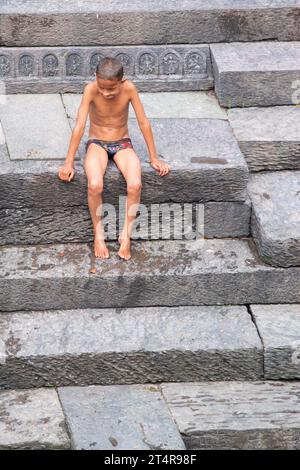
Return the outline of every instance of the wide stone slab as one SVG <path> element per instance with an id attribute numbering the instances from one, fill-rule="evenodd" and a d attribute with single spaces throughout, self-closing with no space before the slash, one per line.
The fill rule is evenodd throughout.
<path id="1" fill-rule="evenodd" d="M 71 435 L 72 447 L 77 450 L 157 450 L 161 449 L 184 450 L 185 446 L 178 430 L 158 387 L 154 385 L 135 385 L 129 386 L 121 385 L 116 386 L 67 387 L 59 389 L 59 395 L 64 410 Z"/>
<path id="2" fill-rule="evenodd" d="M 261 261 L 252 242 L 247 240 L 207 240 L 199 239 L 188 241 L 159 241 L 132 242 L 132 259 L 128 263 L 118 257 L 119 244 L 107 243 L 111 253 L 110 258 L 105 260 L 94 257 L 92 244 L 60 244 L 47 246 L 39 245 L 27 247 L 2 247 L 0 261 L 0 311 L 88 308 L 155 306 L 204 305 L 260 303 L 300 303 L 300 268 L 275 268 Z"/>
<path id="3" fill-rule="evenodd" d="M 211 49 L 215 83 L 215 88 L 220 104 L 226 107 L 269 106 L 299 104 L 300 56 L 300 42 L 275 42 L 211 44 Z"/>
<path id="4" fill-rule="evenodd" d="M 298 8 L 300 3 L 296 0 L 221 0 L 215 0 L 212 5 L 211 0 L 190 0 L 183 2 L 168 0 L 155 0 L 151 2 L 142 2 L 138 0 L 127 2 L 96 0 L 87 2 L 72 0 L 66 0 L 62 3 L 58 0 L 42 3 L 37 0 L 26 0 L 21 2 L 14 0 L 2 0 L 0 14 L 2 35 L 0 44 L 10 46 L 69 45 L 129 44 L 133 45 L 137 44 L 194 43 L 232 41 L 248 41 L 268 39 L 291 40 L 299 40 Z"/>
<path id="5" fill-rule="evenodd" d="M 228 119 L 226 110 L 220 106 L 213 91 L 187 91 L 185 92 L 139 92 L 140 99 L 143 105 L 146 114 L 148 118 L 186 118 L 221 119 L 226 120 Z M 63 93 L 61 96 L 68 116 L 71 122 L 72 128 L 74 125 L 78 109 L 82 98 L 82 94 L 68 93 Z M 129 118 L 136 118 L 135 113 L 131 104 L 129 107 Z M 89 126 L 89 116 L 87 119 L 86 131 Z"/>
<path id="6" fill-rule="evenodd" d="M 212 119 L 150 119 L 154 135 L 157 153 L 172 166 L 170 173 L 162 178 L 150 165 L 147 147 L 136 120 L 129 119 L 129 131 L 136 153 L 140 157 L 142 166 L 142 203 L 229 201 L 245 201 L 247 195 L 248 167 L 227 121 Z M 84 155 L 79 148 L 80 160 L 75 165 L 76 174 L 74 180 L 69 183 L 60 180 L 57 173 L 66 156 L 59 153 L 60 161 L 39 160 L 13 161 L 9 160 L 6 145 L 0 145 L 0 172 L 1 208 L 42 207 L 67 207 L 85 204 L 87 196 L 87 180 L 83 166 Z M 124 179 L 112 161 L 106 171 L 104 185 L 105 191 L 104 200 L 109 203 L 114 203 L 119 194 L 126 194 L 126 185 Z"/>
<path id="7" fill-rule="evenodd" d="M 70 449 L 70 441 L 67 432 L 64 416 L 56 391 L 48 389 L 40 389 L 38 390 L 17 390 L 4 392 L 0 392 L 0 449 L 12 450 L 17 449 L 29 450 L 38 449 Z"/>
<path id="8" fill-rule="evenodd" d="M 251 180 L 249 186 L 249 193 L 253 206 L 251 221 L 251 230 L 261 256 L 265 261 L 275 266 L 280 266 L 287 267 L 300 265 L 300 171 L 282 171 L 280 172 L 266 172 L 254 175 L 251 175 Z"/>
<path id="9" fill-rule="evenodd" d="M 1 76 L 6 88 L 6 93 L 54 93 L 69 92 L 82 93 L 84 84 L 95 78 L 95 70 L 100 60 L 106 56 L 118 57 L 123 65 L 125 76 L 130 78 L 141 91 L 169 91 L 192 90 L 207 90 L 213 88 L 213 80 L 209 46 L 204 44 L 184 44 L 137 46 L 108 46 L 82 47 L 79 40 L 78 46 L 58 47 L 0 47 Z"/>
<path id="10" fill-rule="evenodd" d="M 179 384 L 171 383 L 162 385 L 162 392 L 173 416 L 183 437 L 187 449 L 198 450 L 299 450 L 300 432 L 300 384 L 296 382 L 292 383 L 276 382 L 220 382 L 216 383 L 189 383 Z"/>
<path id="11" fill-rule="evenodd" d="M 171 239 L 190 239 L 200 235 L 209 238 L 246 237 L 250 235 L 250 224 L 251 206 L 250 201 L 244 202 L 210 202 L 202 204 L 192 203 L 171 203 L 140 205 L 140 210 L 133 225 L 131 235 L 132 239 L 146 240 Z M 92 222 L 86 200 L 85 206 L 65 208 L 36 208 L 0 209 L 0 245 L 65 243 L 72 242 L 92 242 L 94 238 Z M 124 210 L 119 212 L 119 203 L 115 206 L 108 206 L 104 201 L 104 208 L 110 209 L 108 215 L 104 215 L 103 222 L 106 231 L 105 235 L 107 240 L 117 240 L 119 230 L 124 224 Z M 120 200 L 121 208 L 125 208 L 125 196 Z"/>
<path id="12" fill-rule="evenodd" d="M 85 309 L 37 312 L 21 312 L 3 315 L 0 339 L 3 343 L 0 370 L 1 388 L 29 388 L 33 387 L 99 384 L 122 384 L 170 381 L 177 382 L 207 380 L 255 380 L 263 377 L 263 352 L 261 342 L 251 318 L 245 307 L 234 306 L 224 307 L 184 306 L 180 307 L 155 307 L 123 309 Z"/>
<path id="13" fill-rule="evenodd" d="M 71 128 L 60 95 L 16 95 L 6 95 L 4 104 L 0 105 L 0 118 L 10 159 L 13 160 L 38 160 L 62 159 L 66 156 L 71 136 Z M 76 158 L 79 158 L 78 153 Z"/>
<path id="14" fill-rule="evenodd" d="M 286 380 L 300 379 L 300 304 L 292 305 L 251 305 L 251 310 L 261 338 L 264 346 L 264 374 L 267 379 L 288 379 Z"/>
<path id="15" fill-rule="evenodd" d="M 250 171 L 295 169 L 300 169 L 300 108 L 297 106 L 275 106 L 263 108 L 256 107 L 252 108 L 234 108 L 228 111 L 229 120 L 244 156 L 245 156 Z"/>

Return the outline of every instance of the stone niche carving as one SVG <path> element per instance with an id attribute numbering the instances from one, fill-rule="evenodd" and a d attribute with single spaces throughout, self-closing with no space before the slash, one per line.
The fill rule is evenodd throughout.
<path id="1" fill-rule="evenodd" d="M 184 71 L 185 75 L 190 75 L 194 76 L 196 75 L 201 78 L 205 78 L 208 76 L 207 65 L 207 61 L 208 59 L 206 54 L 202 51 L 194 50 L 196 51 L 190 51 L 185 55 L 184 62 Z"/>
<path id="2" fill-rule="evenodd" d="M 70 77 L 84 76 L 84 64 L 83 59 L 80 55 L 80 54 L 73 52 L 68 55 L 66 59 L 66 75 Z"/>
<path id="3" fill-rule="evenodd" d="M 29 77 L 34 75 L 34 56 L 31 54 L 26 53 L 20 56 L 18 64 L 18 69 L 19 75 L 25 77 Z"/>
<path id="4" fill-rule="evenodd" d="M 53 54 L 48 54 L 42 58 L 42 72 L 43 76 L 48 77 L 53 77 L 58 75 L 59 71 L 58 67 L 59 65 L 58 58 Z"/>

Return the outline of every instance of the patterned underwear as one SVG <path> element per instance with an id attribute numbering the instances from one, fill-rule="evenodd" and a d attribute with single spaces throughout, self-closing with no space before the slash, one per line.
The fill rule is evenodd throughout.
<path id="1" fill-rule="evenodd" d="M 86 144 L 86 151 L 91 143 L 94 143 L 100 146 L 106 150 L 108 154 L 108 159 L 113 159 L 113 158 L 117 151 L 127 148 L 133 148 L 133 146 L 130 138 L 122 138 L 122 139 L 115 141 L 108 141 L 97 139 L 89 139 Z"/>

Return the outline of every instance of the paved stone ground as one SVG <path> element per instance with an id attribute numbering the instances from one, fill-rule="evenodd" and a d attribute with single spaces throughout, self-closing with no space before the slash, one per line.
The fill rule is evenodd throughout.
<path id="1" fill-rule="evenodd" d="M 278 449 L 299 450 L 300 442 L 300 386 L 298 382 L 289 383 L 275 382 L 224 382 L 144 384 L 109 386 L 71 387 L 55 389 L 43 389 L 10 391 L 0 392 L 0 449 L 38 449 L 42 448 L 59 449 L 101 449 L 105 450 L 138 449 L 158 450 L 162 449 L 181 450 L 186 449 Z"/>

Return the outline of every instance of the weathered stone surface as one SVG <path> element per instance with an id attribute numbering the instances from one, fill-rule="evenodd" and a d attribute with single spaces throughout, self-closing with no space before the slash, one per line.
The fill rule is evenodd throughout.
<path id="1" fill-rule="evenodd" d="M 48 389 L 40 389 L 38 390 L 23 390 L 0 392 L 0 449 L 24 449 L 28 450 L 37 449 L 70 449 L 70 443 L 65 424 L 64 416 L 56 391 Z"/>
<path id="2" fill-rule="evenodd" d="M 156 0 L 149 2 L 134 0 L 127 2 L 96 0 L 87 2 L 72 0 L 59 1 L 53 0 L 45 4 L 35 0 L 26 0 L 21 2 L 13 0 L 1 0 L 0 21 L 2 31 L 0 44 L 11 46 L 70 45 L 129 44 L 156 44 L 240 41 L 248 41 L 268 39 L 291 40 L 299 40 L 299 4 L 298 0 L 223 0 L 214 0 L 213 6 L 211 0 L 190 0 L 183 3 L 176 0 Z"/>
<path id="3" fill-rule="evenodd" d="M 215 88 L 220 104 L 225 107 L 270 106 L 295 104 L 299 102 L 299 94 L 300 66 L 300 42 L 278 42 L 215 44 L 211 45 L 211 49 L 215 83 Z"/>
<path id="4" fill-rule="evenodd" d="M 300 379 L 300 304 L 292 305 L 251 305 L 251 310 L 261 338 L 264 345 L 264 374 L 267 379 Z"/>
<path id="5" fill-rule="evenodd" d="M 216 307 L 184 306 L 180 307 L 155 307 L 123 309 L 85 309 L 37 312 L 21 312 L 4 315 L 1 336 L 5 345 L 5 351 L 2 355 L 1 376 L 1 388 L 27 388 L 53 385 L 58 386 L 100 384 L 140 383 L 169 381 L 174 382 L 208 380 L 255 380 L 263 377 L 263 354 L 261 342 L 251 318 L 245 307 L 236 306 Z"/>
<path id="6" fill-rule="evenodd" d="M 189 204 L 178 203 L 171 203 L 140 205 L 140 211 L 132 228 L 132 239 L 148 240 L 167 239 L 192 239 L 199 235 L 209 238 L 220 238 L 249 236 L 250 230 L 250 222 L 251 204 L 247 200 L 245 203 L 231 202 L 214 202 L 202 204 L 193 203 Z M 0 245 L 20 244 L 24 245 L 75 242 L 93 242 L 93 232 L 92 223 L 86 201 L 86 206 L 46 208 L 0 209 Z M 119 228 L 123 226 L 123 215 L 121 211 L 119 219 L 118 205 L 112 207 L 107 205 L 110 211 L 109 215 L 104 215 L 103 222 L 105 228 L 107 227 L 106 240 L 117 240 Z M 125 197 L 121 202 L 121 207 L 124 207 Z"/>
<path id="7" fill-rule="evenodd" d="M 148 152 L 143 136 L 135 119 L 129 119 L 129 132 L 135 149 L 142 162 L 142 203 L 226 201 L 243 201 L 247 198 L 248 167 L 227 121 L 212 119 L 177 119 L 150 119 L 155 139 L 158 155 L 172 166 L 170 173 L 164 177 L 160 177 L 156 171 L 150 166 Z M 7 161 L 7 153 L 1 145 L 0 150 L 0 176 L 1 208 L 42 207 L 57 207 L 58 200 L 60 208 L 86 204 L 86 178 L 83 166 L 84 155 L 80 154 L 80 161 L 75 163 L 76 174 L 74 180 L 69 183 L 59 180 L 57 173 L 64 160 L 58 161 Z M 126 183 L 114 163 L 110 163 L 105 175 L 104 187 L 107 192 L 106 202 L 112 203 L 121 194 L 126 194 Z"/>
<path id="8" fill-rule="evenodd" d="M 66 47 L 28 47 L 24 48 L 16 47 L 0 47 L 1 73 L 6 89 L 6 93 L 12 94 L 19 93 L 41 93 L 82 92 L 84 84 L 95 78 L 95 71 L 98 63 L 104 56 L 116 56 L 120 58 L 124 67 L 125 75 L 133 81 L 141 91 L 153 91 L 206 90 L 213 88 L 213 80 L 209 46 L 204 44 L 197 45 L 181 44 L 183 45 L 137 46 L 124 46 L 110 47 L 106 46 L 88 47 L 76 46 Z"/>
<path id="9" fill-rule="evenodd" d="M 71 130 L 60 95 L 42 95 L 37 98 L 36 95 L 5 95 L 5 105 L 0 106 L 0 118 L 9 154 L 11 160 L 57 159 L 65 157 L 67 153 L 71 134 Z M 80 158 L 77 154 L 76 158 Z"/>
<path id="10" fill-rule="evenodd" d="M 275 266 L 280 266 L 287 267 L 300 265 L 300 171 L 282 171 L 280 172 L 264 172 L 260 174 L 251 175 L 251 180 L 249 184 L 249 193 L 253 206 L 251 222 L 251 230 L 261 256 L 265 261 Z"/>
<path id="11" fill-rule="evenodd" d="M 100 386 L 59 388 L 59 394 L 71 434 L 73 448 L 79 450 L 149 450 L 170 449 L 184 450 L 185 446 L 178 430 L 158 387 L 154 385 L 133 385 L 129 386 L 122 385 L 118 386 Z"/>
<path id="12" fill-rule="evenodd" d="M 300 303 L 300 268 L 275 268 L 262 262 L 255 250 L 254 244 L 249 240 L 206 240 L 201 239 L 188 241 L 158 241 L 132 242 L 132 258 L 129 262 L 119 259 L 117 253 L 119 245 L 114 243 L 107 243 L 111 253 L 110 258 L 105 260 L 94 257 L 92 244 L 68 244 L 44 246 L 40 245 L 27 247 L 2 247 L 0 261 L 0 311 L 7 311 L 110 307 L 202 305 L 261 303 Z"/>
<path id="13" fill-rule="evenodd" d="M 184 118 L 221 119 L 226 120 L 228 119 L 226 110 L 220 106 L 213 91 L 188 91 L 184 92 L 146 92 L 138 92 L 146 114 L 148 118 Z M 70 119 L 72 128 L 74 125 L 76 116 L 83 94 L 63 93 L 62 98 L 67 114 Z M 131 104 L 129 107 L 129 118 L 136 118 L 135 113 Z M 89 126 L 89 118 L 87 118 L 87 129 Z"/>
<path id="14" fill-rule="evenodd" d="M 123 63 L 125 75 L 133 80 L 141 91 L 207 90 L 213 87 L 213 80 L 209 46 L 204 44 L 196 45 L 182 44 L 184 45 L 140 46 L 126 46 L 110 47 L 106 46 L 88 47 L 77 46 L 67 47 L 27 47 L 20 49 L 20 47 L 0 47 L 0 57 L 2 65 L 2 75 L 6 89 L 6 93 L 45 93 L 82 92 L 84 84 L 95 78 L 95 71 L 98 63 L 104 56 L 118 56 Z"/>
<path id="15" fill-rule="evenodd" d="M 250 171 L 293 169 L 300 169 L 300 108 L 295 106 L 276 106 L 272 107 L 260 108 L 258 107 L 241 109 L 235 108 L 228 111 L 229 120 L 240 147 L 246 159 Z"/>
<path id="16" fill-rule="evenodd" d="M 187 449 L 244 450 L 269 450 L 274 449 L 299 450 L 300 446 L 300 387 L 299 383 L 267 382 L 220 382 L 216 383 L 206 383 L 162 384 L 162 391 L 171 412 L 177 424 L 185 442 Z"/>

